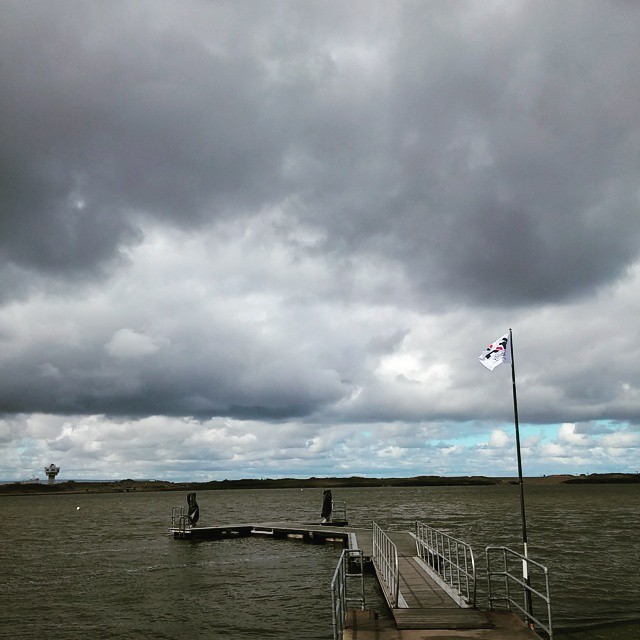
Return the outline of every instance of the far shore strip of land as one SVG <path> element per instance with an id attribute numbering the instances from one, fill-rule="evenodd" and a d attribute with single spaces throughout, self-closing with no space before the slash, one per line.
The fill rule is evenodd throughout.
<path id="1" fill-rule="evenodd" d="M 173 482 L 161 480 L 138 480 L 134 479 L 91 481 L 72 480 L 57 482 L 52 485 L 46 483 L 22 482 L 0 484 L 0 495 L 46 495 L 170 491 L 191 491 L 257 489 L 289 489 L 293 488 L 324 489 L 380 487 L 462 486 L 486 486 L 518 484 L 518 479 L 510 477 L 460 476 L 455 477 L 437 476 L 421 476 L 406 478 L 376 478 L 354 476 L 350 477 L 327 477 L 264 479 L 248 479 L 199 482 Z M 553 475 L 525 478 L 523 482 L 527 485 L 588 484 L 617 484 L 640 483 L 640 473 L 607 473 L 605 474 Z"/>

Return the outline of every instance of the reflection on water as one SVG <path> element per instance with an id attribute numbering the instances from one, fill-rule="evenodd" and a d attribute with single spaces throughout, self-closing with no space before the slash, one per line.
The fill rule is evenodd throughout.
<path id="1" fill-rule="evenodd" d="M 329 583 L 340 551 L 337 546 L 316 546 L 280 540 L 250 539 L 192 542 L 174 541 L 166 532 L 171 506 L 185 502 L 185 495 L 174 493 L 0 497 L 3 535 L 0 582 L 3 604 L 0 637 L 39 638 L 46 632 L 61 638 L 76 638 L 89 634 L 97 638 L 179 638 L 183 637 L 268 638 L 331 638 Z M 530 554 L 550 567 L 554 622 L 560 640 L 606 640 L 640 638 L 638 594 L 640 567 L 639 545 L 636 534 L 640 526 L 640 487 L 629 485 L 572 486 L 527 486 L 526 495 Z M 347 500 L 350 525 L 369 527 L 374 520 L 386 528 L 407 529 L 419 519 L 472 544 L 481 569 L 484 565 L 484 548 L 490 544 L 504 544 L 518 550 L 521 530 L 517 486 L 450 487 L 334 489 L 334 498 Z M 322 490 L 200 491 L 201 524 L 278 520 L 318 520 Z M 369 596 L 382 606 L 374 587 L 368 585 Z M 480 576 L 480 596 L 482 605 L 484 578 Z M 595 626 L 619 620 L 625 624 Z"/>

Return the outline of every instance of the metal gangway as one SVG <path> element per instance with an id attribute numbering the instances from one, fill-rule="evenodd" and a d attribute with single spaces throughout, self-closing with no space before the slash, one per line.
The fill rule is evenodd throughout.
<path id="1" fill-rule="evenodd" d="M 334 639 L 355 640 L 372 640 L 384 637 L 395 638 L 398 630 L 446 631 L 448 637 L 462 637 L 471 632 L 479 639 L 539 640 L 543 637 L 552 639 L 551 614 L 547 568 L 529 559 L 529 568 L 537 567 L 545 577 L 545 588 L 530 587 L 512 565 L 512 558 L 523 560 L 522 556 L 504 547 L 491 547 L 487 549 L 490 609 L 480 609 L 477 605 L 476 561 L 470 545 L 448 534 L 418 521 L 413 532 L 384 530 L 375 522 L 369 532 L 353 531 L 354 547 L 362 549 L 364 560 L 369 557 L 393 619 L 378 619 L 372 611 L 355 611 L 346 616 L 345 604 L 334 602 Z M 538 604 L 535 615 L 526 609 L 526 590 L 544 604 L 545 615 Z M 500 553 L 501 563 L 494 555 Z"/>

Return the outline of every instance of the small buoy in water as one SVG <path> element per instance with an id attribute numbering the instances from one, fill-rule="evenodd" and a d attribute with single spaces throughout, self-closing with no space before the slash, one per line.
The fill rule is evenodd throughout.
<path id="1" fill-rule="evenodd" d="M 78 506 L 77 505 L 76 510 L 80 510 L 80 506 Z"/>

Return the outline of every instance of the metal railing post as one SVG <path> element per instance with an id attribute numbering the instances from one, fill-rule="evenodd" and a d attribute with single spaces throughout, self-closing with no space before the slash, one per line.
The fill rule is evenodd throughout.
<path id="1" fill-rule="evenodd" d="M 374 521 L 373 526 L 373 560 L 380 573 L 389 592 L 391 599 L 391 605 L 397 608 L 399 593 L 399 573 L 397 547 L 378 525 Z"/>
<path id="2" fill-rule="evenodd" d="M 474 606 L 476 601 L 477 587 L 475 561 L 470 545 L 423 523 L 416 522 L 416 543 L 419 557 L 453 590 L 457 592 L 458 596 L 468 604 Z"/>
<path id="3" fill-rule="evenodd" d="M 547 633 L 550 640 L 552 640 L 553 636 L 548 569 L 543 565 L 509 548 L 502 546 L 488 546 L 486 550 L 489 606 L 492 610 L 496 601 L 504 601 L 509 610 L 517 610 L 523 619 L 536 625 Z M 528 580 L 523 576 L 510 570 L 509 560 L 520 563 L 526 559 L 529 571 Z M 546 612 L 546 620 L 542 620 L 533 613 L 538 607 L 530 608 L 529 603 L 535 597 L 537 602 L 541 601 L 545 604 Z M 503 585 L 504 595 L 495 595 L 493 579 L 498 578 L 504 580 Z M 492 553 L 498 552 L 502 559 L 502 569 L 494 569 L 492 562 Z M 520 605 L 511 591 L 512 586 L 521 588 L 524 604 Z M 544 593 L 531 586 L 540 579 L 540 571 L 544 576 Z"/>
<path id="4" fill-rule="evenodd" d="M 362 549 L 344 549 L 335 570 L 331 583 L 333 640 L 342 640 L 345 623 L 345 618 L 350 605 L 354 605 L 358 608 L 364 610 L 365 606 L 364 581 L 364 561 Z M 349 578 L 357 579 L 359 583 L 357 593 L 353 594 L 349 586 Z M 357 570 L 353 571 L 354 565 Z"/>

